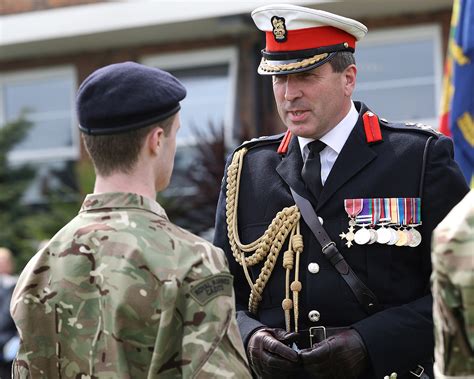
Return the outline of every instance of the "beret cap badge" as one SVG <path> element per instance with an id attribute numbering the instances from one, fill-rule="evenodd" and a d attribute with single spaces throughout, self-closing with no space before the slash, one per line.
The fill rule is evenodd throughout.
<path id="1" fill-rule="evenodd" d="M 272 27 L 272 31 L 276 42 L 280 42 L 281 43 L 286 41 L 287 39 L 287 31 L 285 23 L 285 19 L 283 17 L 273 16 L 271 19 Z"/>

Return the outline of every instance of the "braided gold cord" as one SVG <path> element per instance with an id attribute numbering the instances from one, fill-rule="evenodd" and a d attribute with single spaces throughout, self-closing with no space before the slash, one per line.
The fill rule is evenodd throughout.
<path id="1" fill-rule="evenodd" d="M 301 282 L 299 280 L 299 271 L 300 255 L 303 251 L 303 238 L 300 232 L 300 225 L 298 224 L 296 228 L 296 232 L 292 237 L 292 247 L 296 253 L 295 274 L 295 281 L 291 284 L 291 288 L 293 292 L 294 314 L 295 332 L 298 332 L 299 307 L 299 293 L 302 288 Z"/>
<path id="2" fill-rule="evenodd" d="M 283 259 L 283 265 L 286 271 L 285 298 L 282 303 L 285 314 L 286 331 L 290 331 L 290 311 L 295 300 L 295 292 L 300 292 L 293 290 L 293 301 L 289 298 L 290 292 L 290 286 L 289 279 L 291 270 L 295 268 L 294 255 L 296 251 L 296 267 L 295 282 L 298 278 L 299 254 L 302 250 L 302 238 L 299 232 L 300 213 L 296 205 L 285 208 L 277 214 L 265 231 L 258 239 L 248 244 L 242 244 L 238 232 L 238 225 L 237 212 L 239 196 L 240 180 L 243 164 L 243 159 L 247 151 L 246 147 L 235 152 L 227 171 L 226 201 L 226 217 L 229 242 L 234 258 L 242 267 L 251 290 L 249 298 L 249 312 L 257 313 L 259 303 L 262 298 L 262 294 L 274 268 L 280 252 L 285 241 L 290 236 L 288 249 L 285 253 Z M 248 270 L 249 266 L 255 265 L 265 259 L 264 263 L 257 280 L 253 283 Z M 253 253 L 247 258 L 244 253 Z M 294 315 L 298 315 L 298 310 L 294 309 Z M 297 318 L 295 326 L 297 330 Z"/>
<path id="3" fill-rule="evenodd" d="M 303 68 L 316 63 L 327 57 L 329 53 L 325 53 L 321 54 L 317 54 L 312 57 L 304 59 L 302 61 L 285 64 L 272 64 L 268 63 L 269 61 L 264 58 L 262 58 L 259 68 L 264 71 L 269 72 L 289 71 L 298 69 Z"/>
<path id="4" fill-rule="evenodd" d="M 290 237 L 288 249 L 284 254 L 283 261 L 283 267 L 286 271 L 285 276 L 285 298 L 282 302 L 282 307 L 284 311 L 285 319 L 286 330 L 289 331 L 291 330 L 291 316 L 290 312 L 293 307 L 293 302 L 290 298 L 290 277 L 291 271 L 294 266 L 294 253 L 292 243 L 293 238 L 295 230 L 293 227 Z"/>

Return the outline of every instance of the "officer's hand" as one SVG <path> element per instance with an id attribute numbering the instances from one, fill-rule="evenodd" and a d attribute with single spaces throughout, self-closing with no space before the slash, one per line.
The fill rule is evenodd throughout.
<path id="1" fill-rule="evenodd" d="M 300 367 L 298 353 L 286 345 L 291 344 L 297 336 L 295 333 L 287 333 L 281 329 L 264 328 L 257 331 L 250 337 L 247 348 L 247 352 L 250 364 L 258 377 L 267 378 L 284 378 L 289 376 Z"/>
<path id="2" fill-rule="evenodd" d="M 361 337 L 353 328 L 326 339 L 319 343 L 314 345 L 313 348 L 302 350 L 300 354 L 305 370 L 314 377 L 320 379 L 356 379 L 363 373 L 367 366 L 368 362 L 367 351 Z"/>

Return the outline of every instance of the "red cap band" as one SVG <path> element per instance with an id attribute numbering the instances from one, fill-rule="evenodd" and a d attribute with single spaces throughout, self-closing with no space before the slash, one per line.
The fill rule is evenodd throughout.
<path id="1" fill-rule="evenodd" d="M 327 46 L 335 45 L 347 42 L 352 49 L 355 49 L 356 38 L 352 35 L 338 28 L 327 26 L 319 27 L 307 28 L 296 30 L 287 30 L 287 38 L 285 42 L 277 42 L 274 37 L 273 33 L 270 31 L 266 32 L 266 51 L 269 52 L 292 51 L 311 49 Z"/>

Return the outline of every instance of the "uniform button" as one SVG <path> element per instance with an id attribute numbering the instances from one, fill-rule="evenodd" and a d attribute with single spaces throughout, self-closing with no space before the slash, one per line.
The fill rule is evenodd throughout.
<path id="1" fill-rule="evenodd" d="M 318 273 L 320 268 L 318 263 L 314 262 L 312 262 L 308 264 L 308 271 L 313 274 L 314 274 Z"/>
<path id="2" fill-rule="evenodd" d="M 322 217 L 318 216 L 318 219 L 321 224 L 322 226 L 324 222 L 324 221 Z"/>
<path id="3" fill-rule="evenodd" d="M 319 311 L 315 310 L 313 310 L 309 312 L 308 316 L 310 320 L 310 321 L 315 322 L 319 321 L 320 317 L 320 315 Z"/>

